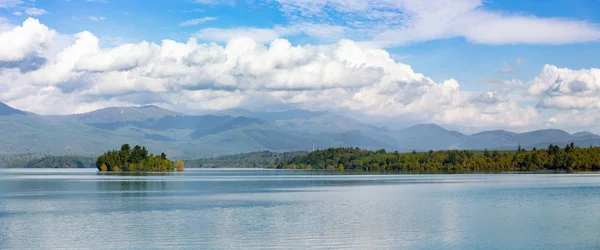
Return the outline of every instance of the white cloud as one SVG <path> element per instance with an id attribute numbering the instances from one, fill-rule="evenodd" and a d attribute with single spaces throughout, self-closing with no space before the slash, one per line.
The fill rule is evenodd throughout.
<path id="1" fill-rule="evenodd" d="M 487 44 L 564 44 L 596 41 L 600 41 L 600 28 L 598 24 L 575 20 L 552 18 L 544 18 L 516 13 L 505 13 L 487 10 L 485 0 L 458 0 L 454 1 L 436 0 L 429 1 L 413 0 L 375 0 L 355 1 L 333 0 L 277 0 L 281 7 L 281 11 L 294 21 L 304 21 L 316 19 L 354 29 L 358 39 L 369 41 L 372 45 L 382 47 L 391 47 L 418 42 L 458 37 L 462 37 L 474 43 Z"/>
<path id="2" fill-rule="evenodd" d="M 498 88 L 506 90 L 505 92 L 512 90 L 519 89 L 523 89 L 525 85 L 524 84 L 521 80 L 517 79 L 508 80 L 488 79 L 481 79 L 480 82 L 488 84 L 490 88 L 496 89 Z"/>
<path id="3" fill-rule="evenodd" d="M 29 8 L 27 8 L 25 9 L 25 13 L 30 16 L 38 16 L 48 14 L 48 12 L 46 10 L 33 7 Z"/>
<path id="4" fill-rule="evenodd" d="M 552 108 L 568 110 L 573 109 L 600 109 L 600 69 L 594 68 L 589 69 L 573 70 L 565 68 L 560 68 L 553 65 L 546 65 L 541 73 L 530 82 L 530 86 L 528 90 L 529 94 L 533 96 L 539 97 L 539 101 L 538 106 L 545 108 Z"/>
<path id="5" fill-rule="evenodd" d="M 260 40 L 232 35 L 223 37 L 227 45 L 197 42 L 194 37 L 185 43 L 165 40 L 158 44 L 149 42 L 125 43 L 115 46 L 101 47 L 99 38 L 87 31 L 72 35 L 61 35 L 30 17 L 20 26 L 0 31 L 0 47 L 11 47 L 11 50 L 0 50 L 0 61 L 20 61 L 32 56 L 46 58 L 45 64 L 24 73 L 17 68 L 0 68 L 0 100 L 26 110 L 48 114 L 80 112 L 109 105 L 135 105 L 156 104 L 184 111 L 213 110 L 240 107 L 264 108 L 278 105 L 319 110 L 323 109 L 350 112 L 357 115 L 405 119 L 417 122 L 435 122 L 440 124 L 460 126 L 467 121 L 472 128 L 526 128 L 546 123 L 565 127 L 581 120 L 583 125 L 592 126 L 600 117 L 600 69 L 588 69 L 574 70 L 547 65 L 537 77 L 525 84 L 517 79 L 506 81 L 485 81 L 496 86 L 494 91 L 465 91 L 455 79 L 437 82 L 413 70 L 409 65 L 397 62 L 385 50 L 365 47 L 349 39 L 325 45 L 293 45 L 285 39 L 276 39 L 281 33 L 297 31 L 288 27 L 272 35 L 273 40 L 266 45 Z M 528 96 L 539 100 L 538 108 L 517 103 L 517 99 L 507 93 L 514 88 L 525 89 Z M 543 121 L 538 112 L 547 108 L 559 110 L 549 120 Z"/>
<path id="6" fill-rule="evenodd" d="M 240 28 L 230 28 L 226 29 L 216 28 L 208 28 L 202 29 L 195 34 L 197 38 L 208 41 L 214 41 L 227 42 L 234 38 L 241 37 L 248 37 L 260 43 L 265 43 L 281 37 L 286 36 L 291 33 L 287 29 L 282 27 L 278 27 L 271 29 L 256 28 L 246 27 Z"/>
<path id="7" fill-rule="evenodd" d="M 180 26 L 193 26 L 208 22 L 217 20 L 217 18 L 213 17 L 201 17 L 203 18 L 199 18 L 188 20 L 184 22 L 180 23 Z"/>
<path id="8" fill-rule="evenodd" d="M 231 6 L 235 5 L 235 0 L 195 0 L 193 1 L 200 4 L 209 5 L 227 5 Z"/>
<path id="9" fill-rule="evenodd" d="M 102 16 L 88 16 L 88 19 L 92 21 L 102 21 L 106 20 L 106 17 Z"/>
<path id="10" fill-rule="evenodd" d="M 49 29 L 45 25 L 41 24 L 35 19 L 29 18 L 23 22 L 23 26 L 17 26 L 11 30 L 0 33 L 0 48 L 6 48 L 1 50 L 0 51 L 0 61 L 18 61 L 29 55 L 41 53 L 48 44 L 52 38 L 56 35 L 55 31 Z"/>
<path id="11" fill-rule="evenodd" d="M 508 74 L 514 73 L 518 70 L 516 70 L 509 65 L 510 64 L 505 63 L 504 64 L 503 69 L 502 67 L 499 71 L 499 73 Z"/>
<path id="12" fill-rule="evenodd" d="M 13 8 L 18 6 L 22 4 L 24 2 L 21 0 L 0 0 L 0 8 Z"/>
<path id="13" fill-rule="evenodd" d="M 542 18 L 526 16 L 507 15 L 498 13 L 482 12 L 474 12 L 473 16 L 470 16 L 464 21 L 470 25 L 467 29 L 459 31 L 459 34 L 476 43 L 491 44 L 514 44 L 518 43 L 531 44 L 549 44 L 553 45 L 595 41 L 600 41 L 600 28 L 596 25 L 581 21 L 559 19 L 553 18 Z"/>
<path id="14" fill-rule="evenodd" d="M 250 38 L 236 37 L 229 40 L 225 46 L 198 43 L 194 38 L 185 43 L 166 40 L 159 44 L 145 42 L 124 44 L 110 48 L 100 48 L 98 38 L 89 32 L 81 32 L 67 40 L 58 35 L 53 39 L 36 40 L 40 36 L 31 36 L 38 30 L 53 33 L 34 19 L 29 19 L 22 26 L 14 29 L 29 35 L 22 41 L 26 50 L 8 58 L 21 58 L 31 51 L 47 57 L 46 65 L 34 71 L 23 73 L 16 69 L 0 70 L 0 88 L 6 90 L 0 95 L 1 99 L 19 108 L 47 114 L 81 112 L 111 104 L 155 104 L 187 110 L 212 109 L 216 110 L 244 106 L 264 108 L 268 105 L 347 111 L 362 115 L 382 117 L 400 117 L 417 121 L 426 121 L 449 125 L 457 125 L 468 121 L 472 127 L 500 126 L 513 128 L 529 126 L 539 121 L 538 113 L 531 107 L 521 107 L 503 95 L 493 92 L 476 92 L 462 91 L 458 82 L 452 79 L 437 83 L 424 75 L 414 72 L 409 65 L 395 62 L 385 50 L 364 48 L 349 39 L 326 45 L 292 45 L 285 39 L 275 39 L 266 46 Z M 14 31 L 2 32 L 0 36 L 14 36 Z M 37 45 L 48 40 L 53 41 L 45 47 Z"/>
<path id="15" fill-rule="evenodd" d="M 515 62 L 517 65 L 521 65 L 525 63 L 525 61 L 524 60 L 520 58 L 517 58 L 516 57 Z"/>
<path id="16" fill-rule="evenodd" d="M 8 30 L 12 30 L 15 26 L 9 23 L 7 19 L 1 16 L 0 17 L 0 32 L 3 32 Z"/>
<path id="17" fill-rule="evenodd" d="M 302 23 L 288 26 L 276 26 L 272 28 L 260 28 L 248 27 L 228 28 L 224 29 L 220 28 L 207 28 L 199 30 L 195 35 L 198 38 L 207 41 L 212 41 L 227 42 L 234 38 L 243 37 L 247 37 L 251 38 L 257 42 L 262 44 L 267 43 L 276 39 L 300 35 L 304 34 L 307 35 L 320 38 L 326 41 L 336 41 L 342 38 L 347 30 L 345 28 L 338 26 L 322 24 Z"/>
<path id="18" fill-rule="evenodd" d="M 150 44 L 147 42 L 143 42 L 139 44 L 124 44 L 115 48 L 103 51 L 98 48 L 98 43 L 94 41 L 92 52 L 79 58 L 74 69 L 76 71 L 90 71 L 94 72 L 99 71 L 121 71 L 131 69 L 144 64 L 154 56 L 153 54 L 158 52 L 160 48 L 154 44 Z"/>
<path id="19" fill-rule="evenodd" d="M 203 11 L 205 10 L 196 8 L 194 9 L 186 10 L 182 10 L 183 13 L 200 12 L 205 12 Z"/>
<path id="20" fill-rule="evenodd" d="M 580 131 L 584 130 L 597 132 L 600 131 L 597 124 L 600 124 L 600 110 L 596 109 L 592 110 L 569 110 L 562 112 L 556 114 L 550 117 L 546 122 L 546 126 L 551 127 L 557 127 L 566 128 L 571 130 Z"/>
<path id="21" fill-rule="evenodd" d="M 16 12 L 11 13 L 16 16 L 22 16 L 23 14 L 24 13 L 20 11 L 16 11 Z"/>

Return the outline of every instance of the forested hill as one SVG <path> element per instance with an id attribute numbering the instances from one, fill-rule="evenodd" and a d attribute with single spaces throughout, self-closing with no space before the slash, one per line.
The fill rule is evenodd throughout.
<path id="1" fill-rule="evenodd" d="M 298 156 L 304 156 L 309 153 L 305 151 L 301 151 L 280 153 L 267 151 L 262 151 L 258 152 L 255 152 L 231 155 L 222 156 L 190 160 L 185 160 L 185 165 L 189 168 L 263 168 L 278 163 L 278 162 Z"/>
<path id="2" fill-rule="evenodd" d="M 600 170 L 600 148 L 596 147 L 584 148 L 576 148 L 572 143 L 563 148 L 552 144 L 546 149 L 539 150 L 534 148 L 528 151 L 519 147 L 516 151 L 466 151 L 460 150 L 402 153 L 394 152 L 362 150 L 358 148 L 334 148 L 315 151 L 303 156 L 298 156 L 278 162 L 269 167 L 284 169 L 348 169 L 370 171 L 434 172 L 489 172 L 522 171 L 555 170 L 582 171 Z"/>
<path id="3" fill-rule="evenodd" d="M 94 159 L 89 157 L 75 156 L 56 156 L 40 154 L 22 154 L 18 155 L 0 155 L 0 168 L 94 168 L 96 167 Z"/>

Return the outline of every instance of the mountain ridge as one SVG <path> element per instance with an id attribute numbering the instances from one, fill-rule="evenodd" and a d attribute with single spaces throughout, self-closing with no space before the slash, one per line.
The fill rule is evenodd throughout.
<path id="1" fill-rule="evenodd" d="M 17 115 L 25 115 L 26 113 L 26 112 L 13 108 L 10 106 L 4 103 L 0 102 L 0 116 Z"/>
<path id="2" fill-rule="evenodd" d="M 279 111 L 272 113 L 265 111 L 256 112 L 240 109 L 236 109 L 237 115 L 226 115 L 225 112 L 202 115 L 188 115 L 151 105 L 136 107 L 112 107 L 79 114 L 59 116 L 47 116 L 21 111 L 0 103 L 0 110 L 11 115 L 0 116 L 0 137 L 4 139 L 4 144 L 0 146 L 0 152 L 13 154 L 24 153 L 43 153 L 92 156 L 125 143 L 147 145 L 149 149 L 163 151 L 177 158 L 193 158 L 267 150 L 274 152 L 312 150 L 313 143 L 316 148 L 343 147 L 359 147 L 367 149 L 376 149 L 397 150 L 401 152 L 457 149 L 474 150 L 492 149 L 505 150 L 513 150 L 520 146 L 527 148 L 546 147 L 550 144 L 557 144 L 563 146 L 571 142 L 583 147 L 591 146 L 600 146 L 600 136 L 586 131 L 571 134 L 563 130 L 555 129 L 544 129 L 518 133 L 502 130 L 483 131 L 472 134 L 466 134 L 451 130 L 434 123 L 424 123 L 402 128 L 378 127 L 356 119 L 333 113 L 303 110 Z"/>

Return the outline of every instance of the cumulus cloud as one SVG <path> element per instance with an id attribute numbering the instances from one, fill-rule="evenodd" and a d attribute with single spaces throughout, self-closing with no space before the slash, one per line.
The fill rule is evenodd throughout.
<path id="1" fill-rule="evenodd" d="M 600 124 L 600 110 L 596 109 L 588 110 L 580 110 L 574 109 L 552 115 L 548 120 L 547 118 L 546 125 L 549 127 L 555 127 L 570 128 L 578 130 L 585 130 L 598 131 L 598 124 Z"/>
<path id="2" fill-rule="evenodd" d="M 39 54 L 48 44 L 56 34 L 56 32 L 50 29 L 35 19 L 29 18 L 23 22 L 23 26 L 17 26 L 11 30 L 0 33 L 0 48 L 6 48 L 1 50 L 0 51 L 0 61 L 14 61 L 23 60 L 26 56 L 34 54 Z"/>
<path id="3" fill-rule="evenodd" d="M 545 108 L 553 108 L 566 110 L 573 109 L 600 109 L 600 69 L 594 68 L 589 69 L 573 70 L 565 68 L 560 68 L 553 65 L 545 65 L 541 73 L 530 82 L 530 86 L 528 90 L 529 94 L 540 98 L 538 106 Z"/>
<path id="4" fill-rule="evenodd" d="M 28 19 L 23 24 L 11 30 L 0 33 L 0 37 L 20 42 L 17 50 L 3 51 L 2 58 L 18 61 L 30 55 L 44 56 L 43 64 L 24 72 L 16 66 L 0 68 L 0 100 L 25 110 L 48 114 L 83 112 L 106 106 L 156 104 L 182 111 L 217 110 L 238 107 L 266 108 L 278 105 L 319 110 L 337 110 L 367 116 L 409 119 L 418 122 L 434 122 L 447 125 L 460 125 L 467 121 L 471 127 L 527 127 L 539 122 L 540 118 L 535 107 L 522 107 L 502 93 L 463 91 L 459 82 L 453 79 L 437 82 L 422 74 L 415 72 L 409 65 L 397 62 L 384 50 L 365 47 L 351 40 L 343 40 L 325 45 L 293 45 L 285 39 L 275 39 L 266 45 L 247 37 L 233 37 L 224 46 L 213 43 L 199 43 L 194 37 L 185 43 L 167 40 L 160 43 L 142 42 L 103 48 L 95 35 L 85 31 L 71 36 L 59 35 L 34 19 Z"/>

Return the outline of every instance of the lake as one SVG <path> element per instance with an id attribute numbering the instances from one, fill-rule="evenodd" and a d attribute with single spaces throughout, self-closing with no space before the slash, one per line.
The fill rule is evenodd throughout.
<path id="1" fill-rule="evenodd" d="M 51 248 L 99 248 L 103 249 L 124 248 L 146 249 L 157 248 L 245 249 L 250 248 L 333 249 L 337 248 L 374 249 L 600 249 L 600 174 L 496 175 L 346 175 L 315 171 L 240 169 L 188 169 L 183 173 L 136 175 L 97 173 L 95 169 L 2 169 L 0 173 L 0 249 Z"/>

